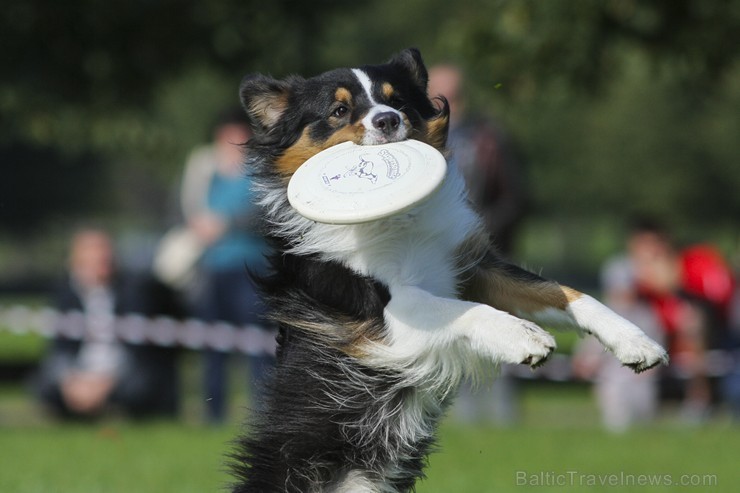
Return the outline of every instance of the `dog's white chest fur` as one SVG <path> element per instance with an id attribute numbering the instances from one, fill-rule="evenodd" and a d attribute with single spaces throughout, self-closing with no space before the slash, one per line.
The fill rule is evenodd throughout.
<path id="1" fill-rule="evenodd" d="M 456 259 L 454 255 L 461 242 L 479 227 L 479 219 L 468 204 L 462 179 L 456 169 L 450 167 L 445 181 L 438 192 L 421 204 L 402 214 L 370 223 L 348 226 L 350 235 L 340 234 L 332 250 L 323 252 L 340 261 L 358 273 L 381 281 L 392 290 L 396 286 L 416 286 L 434 295 L 451 298 L 456 296 Z"/>

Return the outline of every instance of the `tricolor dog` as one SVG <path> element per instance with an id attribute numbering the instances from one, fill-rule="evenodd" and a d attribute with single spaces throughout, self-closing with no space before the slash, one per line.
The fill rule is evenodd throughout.
<path id="1" fill-rule="evenodd" d="M 437 428 L 462 379 L 485 376 L 500 362 L 540 366 L 555 348 L 555 340 L 536 323 L 563 325 L 595 337 L 624 364 L 638 373 L 668 360 L 665 351 L 642 331 L 589 296 L 511 265 L 497 256 L 480 218 L 467 201 L 463 182 L 455 167 L 448 167 L 443 185 L 429 199 L 400 214 L 366 223 L 340 225 L 315 222 L 298 214 L 290 205 L 285 194 L 290 177 L 302 163 L 324 149 L 347 141 L 364 146 L 416 139 L 444 152 L 449 114 L 446 100 L 427 96 L 427 72 L 417 49 L 403 51 L 384 64 L 333 70 L 309 79 L 295 77 L 279 80 L 260 75 L 247 76 L 241 84 L 241 98 L 253 128 L 246 166 L 255 176 L 269 236 L 277 250 L 272 259 L 273 274 L 261 284 L 279 331 L 278 361 L 265 404 L 234 452 L 235 492 L 342 492 L 410 492 L 420 477 Z"/>

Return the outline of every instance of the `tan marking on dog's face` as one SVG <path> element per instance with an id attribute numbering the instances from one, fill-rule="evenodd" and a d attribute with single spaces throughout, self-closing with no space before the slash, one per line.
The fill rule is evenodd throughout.
<path id="1" fill-rule="evenodd" d="M 348 104 L 352 104 L 353 98 L 351 92 L 347 88 L 343 87 L 339 87 L 335 92 L 335 100 Z"/>
<path id="2" fill-rule="evenodd" d="M 412 137 L 428 144 L 434 147 L 443 154 L 446 154 L 446 147 L 449 124 L 449 106 L 443 100 L 437 115 L 425 121 L 420 129 L 416 129 Z"/>
<path id="3" fill-rule="evenodd" d="M 323 144 L 322 150 L 344 142 L 352 142 L 356 144 L 360 144 L 362 140 L 365 130 L 361 122 L 356 123 L 358 124 L 345 126 L 336 132 L 326 141 Z"/>
<path id="4" fill-rule="evenodd" d="M 310 128 L 305 128 L 300 138 L 279 157 L 276 161 L 276 165 L 277 169 L 280 174 L 289 178 L 305 161 L 322 151 L 338 144 L 349 141 L 357 144 L 361 143 L 364 133 L 364 128 L 361 123 L 343 127 L 330 136 L 326 141 L 321 142 L 313 140 L 310 136 Z"/>
<path id="5" fill-rule="evenodd" d="M 316 147 L 315 143 L 310 139 L 308 129 L 306 128 L 299 139 L 280 156 L 276 161 L 276 165 L 278 172 L 282 175 L 291 176 L 300 165 L 319 151 Z"/>
<path id="6" fill-rule="evenodd" d="M 390 99 L 393 95 L 395 91 L 393 87 L 390 83 L 386 82 L 384 82 L 381 87 L 381 91 L 386 100 Z"/>
<path id="7" fill-rule="evenodd" d="M 427 126 L 425 138 L 426 143 L 434 147 L 442 153 L 446 146 L 448 130 L 449 116 L 444 114 L 427 121 Z"/>

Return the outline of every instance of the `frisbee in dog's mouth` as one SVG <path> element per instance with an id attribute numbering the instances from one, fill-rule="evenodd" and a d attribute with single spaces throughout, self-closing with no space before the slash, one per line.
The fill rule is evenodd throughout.
<path id="1" fill-rule="evenodd" d="M 445 179 L 447 163 L 443 155 L 433 147 L 415 140 L 376 145 L 359 145 L 347 142 L 329 148 L 315 155 L 302 164 L 293 175 L 288 185 L 288 198 L 291 205 L 302 216 L 318 222 L 334 224 L 353 224 L 367 222 L 401 213 L 422 202 L 436 191 Z"/>

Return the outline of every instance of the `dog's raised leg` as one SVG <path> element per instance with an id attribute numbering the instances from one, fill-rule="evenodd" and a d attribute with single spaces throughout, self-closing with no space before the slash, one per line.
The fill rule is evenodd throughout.
<path id="1" fill-rule="evenodd" d="M 401 365 L 405 362 L 417 364 L 426 357 L 436 359 L 456 348 L 472 352 L 496 363 L 523 363 L 536 366 L 544 361 L 556 346 L 552 336 L 532 322 L 524 320 L 487 305 L 435 296 L 419 287 L 411 286 L 390 287 L 391 299 L 385 309 L 385 317 L 389 332 L 389 338 L 384 350 L 384 359 L 390 358 Z"/>
<path id="2" fill-rule="evenodd" d="M 640 329 L 593 298 L 575 290 L 545 279 L 503 261 L 492 252 L 487 252 L 476 266 L 466 273 L 461 289 L 461 298 L 487 304 L 502 310 L 545 325 L 572 327 L 593 335 L 625 365 L 637 372 L 643 371 L 662 363 L 667 365 L 668 355 L 662 347 L 643 333 Z"/>

